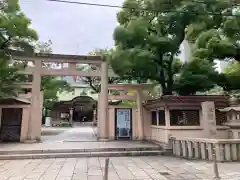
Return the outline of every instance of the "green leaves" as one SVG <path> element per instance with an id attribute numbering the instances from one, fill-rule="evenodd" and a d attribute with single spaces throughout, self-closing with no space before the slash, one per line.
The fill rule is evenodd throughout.
<path id="1" fill-rule="evenodd" d="M 42 76 L 41 86 L 42 92 L 43 90 L 44 100 L 44 107 L 48 109 L 52 109 L 51 108 L 54 103 L 54 102 L 58 101 L 58 93 L 65 92 L 63 91 L 70 92 L 72 91 L 72 89 L 69 85 L 65 80 L 58 79 L 57 77 L 45 76 L 43 78 Z"/>
<path id="2" fill-rule="evenodd" d="M 190 3 L 183 0 L 154 0 L 148 1 L 138 0 L 126 0 L 124 4 L 130 5 L 136 9 L 130 13 L 129 9 L 123 9 L 119 12 L 118 17 L 119 26 L 115 28 L 114 37 L 115 43 L 117 47 L 113 55 L 111 63 L 114 70 L 121 78 L 126 78 L 139 81 L 137 82 L 145 82 L 148 80 L 157 80 L 161 85 L 164 93 L 172 94 L 174 85 L 174 77 L 180 70 L 181 64 L 175 57 L 179 52 L 179 48 L 182 42 L 185 38 L 185 29 L 196 18 L 196 14 L 191 12 L 200 9 L 197 4 L 192 2 Z M 158 9 L 160 12 L 142 12 L 138 9 Z"/>
<path id="3" fill-rule="evenodd" d="M 20 75 L 17 73 L 18 67 L 15 65 L 11 65 L 10 67 L 10 63 L 9 60 L 5 59 L 1 58 L 3 59 L 0 59 L 0 98 L 5 98 L 15 96 L 17 95 L 17 90 L 19 90 L 19 87 L 14 84 L 17 82 L 19 82 Z"/>
<path id="4" fill-rule="evenodd" d="M 199 91 L 202 92 L 206 91 L 214 87 L 216 83 L 216 79 L 218 78 L 218 74 L 215 69 L 213 64 L 206 60 L 196 58 L 188 63 L 189 64 L 186 64 L 182 72 L 177 80 L 175 84 L 175 90 L 181 95 L 192 95 Z"/>

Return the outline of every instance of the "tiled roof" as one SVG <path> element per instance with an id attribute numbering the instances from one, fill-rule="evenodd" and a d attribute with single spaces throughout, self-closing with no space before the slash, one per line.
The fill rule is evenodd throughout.
<path id="1" fill-rule="evenodd" d="M 144 103 L 144 104 L 148 105 L 150 104 L 154 104 L 159 102 L 170 103 L 199 103 L 207 101 L 214 101 L 216 103 L 224 103 L 228 104 L 228 97 L 226 96 L 221 96 L 207 95 L 185 96 L 181 96 L 165 95 L 167 96 L 163 96 L 157 99 L 149 100 Z"/>
<path id="2" fill-rule="evenodd" d="M 26 104 L 30 104 L 31 102 L 29 100 L 21 98 L 17 98 L 13 97 L 12 98 L 0 99 L 0 104 L 3 105 L 11 105 Z"/>

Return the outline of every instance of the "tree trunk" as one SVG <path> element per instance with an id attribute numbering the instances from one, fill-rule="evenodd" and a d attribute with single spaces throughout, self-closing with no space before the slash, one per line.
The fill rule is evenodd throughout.
<path id="1" fill-rule="evenodd" d="M 166 94 L 166 90 L 165 77 L 164 70 L 162 67 L 159 74 L 159 83 L 161 84 L 163 96 L 164 95 Z"/>
<path id="2" fill-rule="evenodd" d="M 171 54 L 167 68 L 167 73 L 168 77 L 166 90 L 166 94 L 168 95 L 172 95 L 173 93 L 173 73 L 172 68 L 173 58 L 174 58 L 173 54 Z"/>

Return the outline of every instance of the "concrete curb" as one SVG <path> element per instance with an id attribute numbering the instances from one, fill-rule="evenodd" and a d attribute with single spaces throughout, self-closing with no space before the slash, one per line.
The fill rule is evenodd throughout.
<path id="1" fill-rule="evenodd" d="M 33 159 L 40 159 L 59 158 L 70 158 L 89 157 L 115 157 L 134 156 L 147 156 L 164 155 L 165 152 L 163 151 L 158 151 L 160 150 L 155 151 L 151 150 L 152 151 L 121 151 L 101 152 L 81 152 L 73 153 L 75 152 L 69 153 L 49 153 L 43 154 L 45 153 L 39 154 L 14 154 L 0 155 L 0 160 L 14 160 Z"/>

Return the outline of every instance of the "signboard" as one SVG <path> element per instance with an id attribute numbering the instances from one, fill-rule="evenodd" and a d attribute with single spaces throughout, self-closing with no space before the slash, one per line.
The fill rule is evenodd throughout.
<path id="1" fill-rule="evenodd" d="M 136 90 L 130 90 L 126 93 L 129 95 L 135 95 L 137 93 Z"/>
<path id="2" fill-rule="evenodd" d="M 131 135 L 130 136 L 131 128 L 131 109 L 117 109 L 116 114 L 117 112 L 116 117 L 116 121 L 117 131 L 116 136 L 119 137 L 130 137 Z"/>

